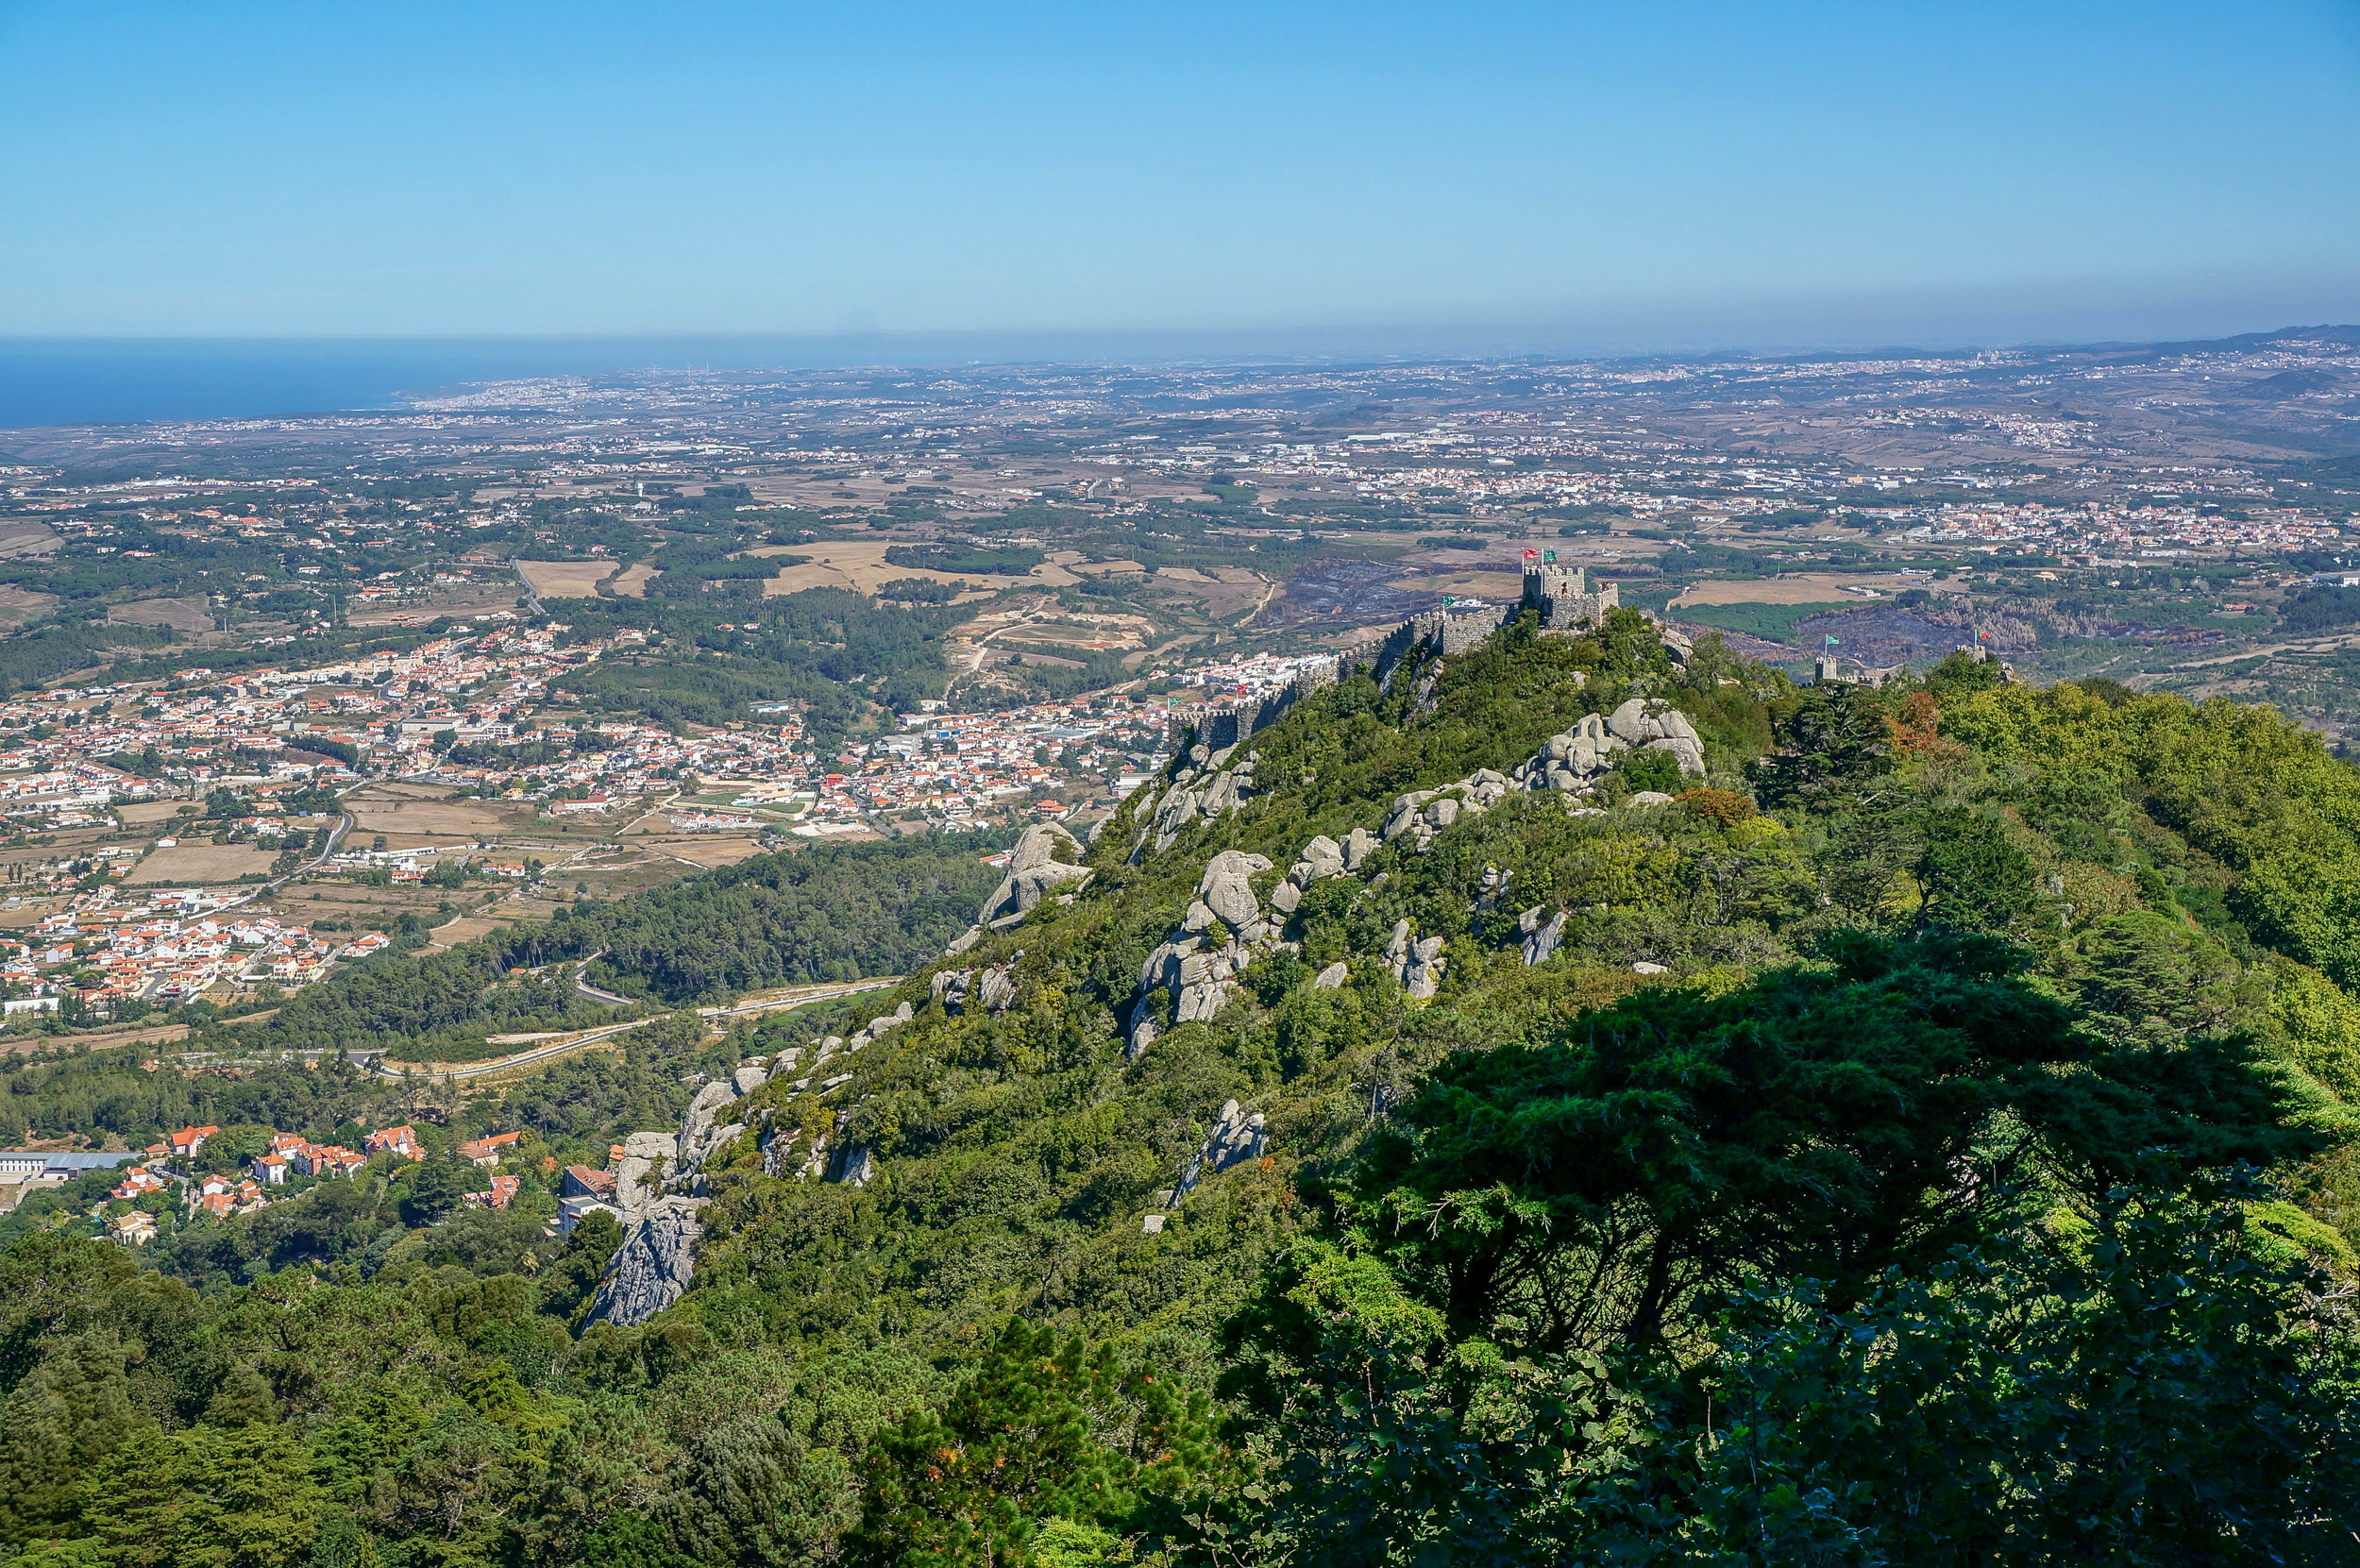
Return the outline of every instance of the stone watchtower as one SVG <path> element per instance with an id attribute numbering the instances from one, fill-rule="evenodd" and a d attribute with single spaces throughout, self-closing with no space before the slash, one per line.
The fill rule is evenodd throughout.
<path id="1" fill-rule="evenodd" d="M 1524 604 L 1539 610 L 1544 627 L 1556 631 L 1603 623 L 1606 614 L 1620 605 L 1617 584 L 1602 582 L 1593 591 L 1581 567 L 1556 565 L 1554 551 L 1526 550 L 1524 554 Z"/>

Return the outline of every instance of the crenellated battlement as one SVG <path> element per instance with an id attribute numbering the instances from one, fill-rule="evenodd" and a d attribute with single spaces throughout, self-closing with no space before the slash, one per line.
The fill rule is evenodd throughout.
<path id="1" fill-rule="evenodd" d="M 1526 550 L 1524 565 L 1524 604 L 1540 611 L 1544 628 L 1560 631 L 1602 623 L 1608 612 L 1619 607 L 1619 588 L 1614 582 L 1600 582 L 1593 589 L 1582 567 L 1560 565 L 1542 558 L 1542 552 Z"/>

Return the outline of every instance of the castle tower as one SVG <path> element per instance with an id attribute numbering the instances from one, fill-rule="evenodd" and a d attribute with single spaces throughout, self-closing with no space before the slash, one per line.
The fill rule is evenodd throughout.
<path id="1" fill-rule="evenodd" d="M 1600 582 L 1593 591 L 1582 567 L 1557 565 L 1555 550 L 1524 550 L 1524 603 L 1539 611 L 1545 629 L 1565 630 L 1602 623 L 1608 612 L 1619 606 L 1619 587 L 1611 582 Z"/>

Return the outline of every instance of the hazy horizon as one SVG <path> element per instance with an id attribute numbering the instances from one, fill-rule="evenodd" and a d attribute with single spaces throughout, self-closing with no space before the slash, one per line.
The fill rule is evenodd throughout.
<path id="1" fill-rule="evenodd" d="M 704 371 L 939 370 L 967 366 L 1363 363 L 1487 359 L 1578 360 L 1668 357 L 1952 354 L 1983 350 L 2199 341 L 2360 322 L 2360 306 L 2339 315 L 2329 309 L 2274 318 L 2200 311 L 2145 322 L 2148 331 L 2092 331 L 1977 337 L 1932 329 L 1918 336 L 1778 335 L 1576 337 L 1565 328 L 1318 328 L 1286 330 L 614 334 L 218 337 L 0 335 L 0 429 L 295 415 L 399 407 L 404 399 L 462 386 L 547 377 L 601 377 Z"/>
<path id="2" fill-rule="evenodd" d="M 1183 10 L 902 4 L 834 12 L 722 3 L 659 14 L 614 5 L 291 8 L 259 4 L 0 7 L 13 223 L 0 238 L 0 336 L 136 339 L 789 338 L 825 344 L 1001 333 L 1051 342 L 1205 338 L 1224 352 L 1583 352 L 2184 337 L 2360 315 L 2360 13 L 2285 0 L 2243 8 L 1998 5 L 1960 13 L 1834 6 L 1201 6 Z"/>

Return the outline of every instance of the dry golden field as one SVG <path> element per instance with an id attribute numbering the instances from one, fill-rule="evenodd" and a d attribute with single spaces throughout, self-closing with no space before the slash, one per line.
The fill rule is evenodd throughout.
<path id="1" fill-rule="evenodd" d="M 126 885 L 202 885 L 235 882 L 244 876 L 268 872 L 275 856 L 247 845 L 182 844 L 154 851 L 139 862 L 126 879 Z"/>
<path id="2" fill-rule="evenodd" d="M 519 560 L 515 564 L 538 596 L 544 599 L 594 597 L 598 582 L 616 573 L 618 563 L 609 560 L 579 562 L 548 562 Z"/>
<path id="3" fill-rule="evenodd" d="M 411 847 L 412 843 L 464 838 L 476 841 L 534 830 L 534 813 L 530 806 L 456 797 L 443 790 L 425 792 L 414 786 L 393 784 L 373 785 L 346 797 L 344 804 L 356 819 L 351 836 L 366 842 L 379 834 L 386 836 L 389 848 Z"/>
<path id="4" fill-rule="evenodd" d="M 201 632 L 213 630 L 215 622 L 207 612 L 207 601 L 201 595 L 183 599 L 157 599 L 114 605 L 108 610 L 108 620 L 112 623 L 146 627 L 168 627 L 179 632 Z"/>
<path id="5" fill-rule="evenodd" d="M 1829 573 L 1800 573 L 1756 581 L 1711 581 L 1696 584 L 1670 601 L 1670 606 L 1755 603 L 1778 605 L 1846 602 L 1865 597 L 1845 593 L 1846 586 L 1871 587 L 1887 596 L 1912 586 L 1930 586 L 1925 579 L 1887 578 Z"/>

